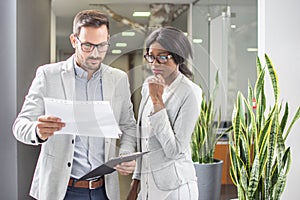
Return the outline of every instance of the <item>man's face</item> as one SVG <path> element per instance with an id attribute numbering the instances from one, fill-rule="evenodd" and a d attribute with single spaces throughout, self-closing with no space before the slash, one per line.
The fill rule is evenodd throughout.
<path id="1" fill-rule="evenodd" d="M 71 42 L 75 50 L 76 63 L 82 68 L 87 71 L 87 72 L 92 73 L 98 70 L 106 54 L 108 48 L 108 44 L 109 36 L 107 28 L 104 24 L 102 26 L 98 28 L 92 27 L 82 27 L 78 36 L 76 36 L 73 34 L 70 36 Z"/>

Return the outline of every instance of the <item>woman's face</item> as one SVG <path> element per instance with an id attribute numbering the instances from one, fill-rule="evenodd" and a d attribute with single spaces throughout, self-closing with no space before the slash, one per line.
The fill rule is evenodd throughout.
<path id="1" fill-rule="evenodd" d="M 174 59 L 172 58 L 170 53 L 162 47 L 159 43 L 155 42 L 154 43 L 150 45 L 149 49 L 148 54 L 154 56 L 154 58 L 158 58 L 158 56 L 163 56 L 164 60 L 166 59 L 166 62 L 164 63 L 160 63 L 156 60 L 158 59 L 154 59 L 153 63 L 149 64 L 151 65 L 151 69 L 154 75 L 156 75 L 161 74 L 163 78 L 164 78 L 166 83 L 171 83 L 176 77 L 179 71 L 178 66 L 174 61 Z"/>

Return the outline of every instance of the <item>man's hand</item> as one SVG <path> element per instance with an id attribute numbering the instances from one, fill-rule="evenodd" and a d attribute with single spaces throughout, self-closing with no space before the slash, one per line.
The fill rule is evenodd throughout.
<path id="1" fill-rule="evenodd" d="M 51 136 L 53 135 L 55 131 L 58 131 L 65 127 L 65 123 L 61 122 L 61 119 L 57 117 L 53 116 L 40 116 L 38 119 L 37 128 L 36 126 L 37 133 L 40 139 L 42 140 L 46 140 Z"/>
<path id="2" fill-rule="evenodd" d="M 120 164 L 115 166 L 114 169 L 115 169 L 122 175 L 127 175 L 131 174 L 134 170 L 135 169 L 136 161 L 134 160 L 128 162 L 124 162 Z"/>

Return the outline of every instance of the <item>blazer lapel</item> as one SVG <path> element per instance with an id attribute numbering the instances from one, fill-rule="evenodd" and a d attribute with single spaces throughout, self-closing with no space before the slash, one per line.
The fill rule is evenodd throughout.
<path id="1" fill-rule="evenodd" d="M 145 107 L 147 100 L 148 102 L 149 97 L 148 93 L 146 97 L 145 95 L 145 98 L 142 98 L 141 101 L 139 108 L 138 114 L 137 127 L 137 151 L 141 151 L 141 141 L 140 139 L 141 135 L 140 137 L 141 131 L 141 117 L 143 116 L 141 116 Z"/>
<path id="2" fill-rule="evenodd" d="M 102 88 L 103 100 L 105 101 L 109 101 L 111 102 L 113 100 L 112 97 L 115 85 L 114 87 L 114 85 L 113 81 L 112 74 L 108 68 L 108 67 L 102 64 L 101 66 L 102 70 Z"/>
<path id="3" fill-rule="evenodd" d="M 141 117 L 141 115 L 143 111 L 147 101 L 148 101 L 149 97 L 149 95 L 148 95 L 144 98 L 142 98 L 139 109 L 138 114 L 138 118 L 137 125 L 140 126 L 141 120 L 142 115 Z"/>
<path id="4" fill-rule="evenodd" d="M 65 63 L 62 67 L 62 70 L 61 75 L 64 88 L 65 96 L 66 99 L 68 100 L 72 100 L 76 97 L 74 96 L 75 92 L 75 82 L 74 65 L 74 56 L 71 56 Z"/>
<path id="5" fill-rule="evenodd" d="M 112 97 L 114 89 L 113 78 L 110 76 L 112 75 L 110 71 L 106 65 L 102 64 L 101 63 L 102 73 L 102 91 L 103 99 L 104 101 L 108 101 L 112 104 L 113 97 Z M 109 153 L 110 146 L 112 142 L 112 139 L 110 138 L 105 138 L 105 161 L 108 161 Z"/>

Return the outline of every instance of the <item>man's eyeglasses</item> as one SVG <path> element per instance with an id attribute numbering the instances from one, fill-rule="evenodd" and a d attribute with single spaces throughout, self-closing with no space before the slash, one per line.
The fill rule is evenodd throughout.
<path id="1" fill-rule="evenodd" d="M 84 43 L 81 42 L 77 36 L 76 35 L 76 39 L 77 39 L 81 46 L 81 50 L 84 52 L 88 52 L 88 53 L 93 51 L 95 47 L 96 47 L 99 52 L 106 52 L 108 49 L 110 44 L 109 41 L 107 41 L 97 44 L 93 44 L 88 42 Z"/>
<path id="2" fill-rule="evenodd" d="M 152 63 L 156 60 L 159 64 L 165 64 L 168 60 L 169 59 L 173 58 L 172 57 L 172 55 L 171 54 L 167 55 L 159 55 L 155 56 L 147 54 L 145 54 L 144 57 L 148 63 Z"/>

